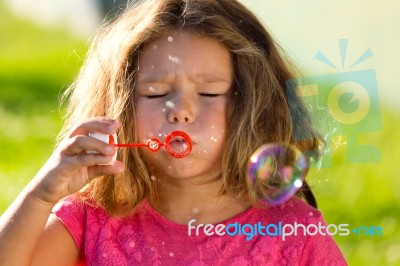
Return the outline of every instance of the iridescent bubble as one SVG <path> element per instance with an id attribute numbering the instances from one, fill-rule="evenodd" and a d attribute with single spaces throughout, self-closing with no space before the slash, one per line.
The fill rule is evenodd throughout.
<path id="1" fill-rule="evenodd" d="M 295 195 L 298 190 L 303 184 L 303 180 L 308 166 L 307 161 L 303 154 L 294 146 L 285 144 L 267 144 L 262 146 L 252 155 L 248 164 L 247 173 L 247 181 L 250 193 L 261 199 L 266 203 L 272 205 L 278 205 L 285 202 Z"/>

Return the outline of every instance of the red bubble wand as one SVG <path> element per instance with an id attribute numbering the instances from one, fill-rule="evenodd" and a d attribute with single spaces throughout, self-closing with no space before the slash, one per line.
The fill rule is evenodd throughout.
<path id="1" fill-rule="evenodd" d="M 189 155 L 192 149 L 192 142 L 188 134 L 182 131 L 173 131 L 165 137 L 165 143 L 162 143 L 158 138 L 152 138 L 147 141 L 147 143 L 127 143 L 123 144 L 119 143 L 115 143 L 114 136 L 109 134 L 109 144 L 111 144 L 115 147 L 124 148 L 147 147 L 150 151 L 155 152 L 159 151 L 163 147 L 165 147 L 165 150 L 172 156 L 176 158 L 181 158 L 185 157 Z M 171 143 L 175 141 L 180 141 L 182 138 L 185 142 L 185 148 L 182 152 L 176 151 L 171 147 Z"/>

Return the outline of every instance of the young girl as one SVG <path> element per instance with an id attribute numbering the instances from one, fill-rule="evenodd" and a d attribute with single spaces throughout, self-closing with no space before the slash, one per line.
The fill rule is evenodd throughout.
<path id="1" fill-rule="evenodd" d="M 294 224 L 324 226 L 325 222 L 306 183 L 295 197 L 286 203 L 278 206 L 259 204 L 261 199 L 246 186 L 246 170 L 248 161 L 254 151 L 263 144 L 276 142 L 291 143 L 303 151 L 316 150 L 319 140 L 311 127 L 306 111 L 298 98 L 292 94 L 293 107 L 290 111 L 284 82 L 294 77 L 271 37 L 253 14 L 237 1 L 209 0 L 158 0 L 145 2 L 130 8 L 115 21 L 101 29 L 94 41 L 79 77 L 70 89 L 67 122 L 62 132 L 62 139 L 51 157 L 1 218 L 0 257 L 3 265 L 71 265 L 84 262 L 91 265 L 346 265 L 345 259 L 329 234 L 319 233 L 311 236 L 300 229 L 297 235 L 282 237 L 273 230 L 266 234 L 265 225 Z M 145 142 L 152 137 L 163 138 L 176 129 L 188 133 L 193 141 L 193 148 L 188 157 L 174 158 L 164 150 L 152 152 L 147 149 L 116 149 L 111 145 L 89 136 L 90 133 L 118 134 L 118 142 L 129 143 Z M 296 141 L 292 132 L 298 132 L 310 136 L 309 140 Z M 249 228 L 241 233 L 232 231 L 240 225 Z M 258 229 L 250 234 L 250 225 L 258 225 Z M 171 144 L 181 147 L 181 140 Z M 118 151 L 118 160 L 111 160 Z"/>

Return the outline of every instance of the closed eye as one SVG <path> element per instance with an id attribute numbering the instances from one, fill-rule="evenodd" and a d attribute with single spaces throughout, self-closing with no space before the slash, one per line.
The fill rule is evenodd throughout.
<path id="1" fill-rule="evenodd" d="M 209 98 L 213 97 L 217 97 L 223 94 L 215 93 L 199 93 L 198 95 L 205 97 L 211 97 Z"/>
<path id="2" fill-rule="evenodd" d="M 145 97 L 149 99 L 161 98 L 167 95 L 168 94 L 154 94 L 152 95 L 146 95 Z"/>

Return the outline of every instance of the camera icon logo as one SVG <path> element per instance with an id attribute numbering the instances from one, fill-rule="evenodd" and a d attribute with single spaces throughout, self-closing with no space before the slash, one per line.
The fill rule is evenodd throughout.
<path id="1" fill-rule="evenodd" d="M 298 114 L 295 114 L 295 104 L 291 99 L 290 95 L 295 95 L 300 96 L 303 102 L 309 110 L 311 115 L 311 120 L 325 140 L 325 152 L 318 164 L 319 167 L 328 167 L 332 166 L 332 152 L 334 149 L 335 143 L 334 139 L 344 137 L 347 139 L 347 161 L 350 163 L 376 163 L 380 161 L 381 156 L 380 152 L 376 147 L 360 141 L 360 137 L 364 134 L 381 130 L 382 124 L 379 103 L 377 80 L 375 70 L 371 69 L 351 71 L 345 71 L 333 74 L 310 76 L 288 80 L 286 86 L 292 117 L 293 137 L 296 141 L 303 141 L 308 139 L 300 130 L 295 130 L 297 119 L 301 119 Z M 339 46 L 341 53 L 342 63 L 343 69 L 345 60 L 347 45 L 347 40 L 339 40 Z M 372 52 L 368 48 L 350 68 L 350 69 L 372 56 Z M 316 58 L 322 62 L 337 69 L 321 52 L 317 52 Z"/>

